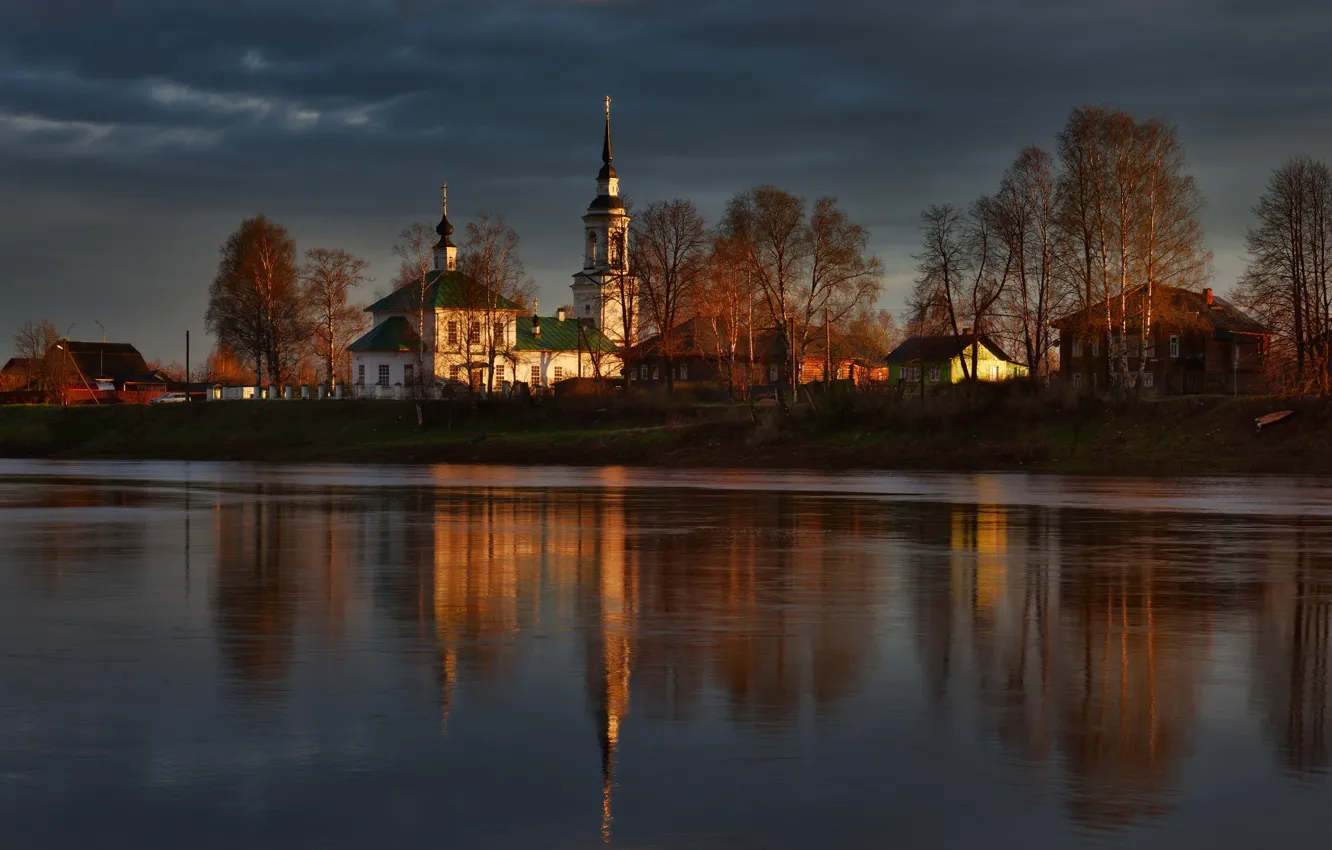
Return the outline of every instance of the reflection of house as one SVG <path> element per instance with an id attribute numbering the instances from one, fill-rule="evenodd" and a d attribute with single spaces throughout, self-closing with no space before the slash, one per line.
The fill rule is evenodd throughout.
<path id="1" fill-rule="evenodd" d="M 927 390 L 940 385 L 961 382 L 969 376 L 986 381 L 998 381 L 1025 376 L 1028 372 L 1026 367 L 1012 360 L 996 342 L 987 335 L 973 333 L 967 328 L 961 335 L 916 336 L 909 338 L 892 351 L 886 358 L 889 371 L 888 380 L 910 391 Z"/>
<path id="2" fill-rule="evenodd" d="M 667 351 L 661 334 L 653 334 L 625 353 L 626 373 L 632 383 L 648 386 L 665 382 L 668 370 L 673 370 L 675 382 L 707 382 L 733 386 L 748 383 L 757 387 L 789 382 L 790 369 L 785 341 L 775 329 L 756 330 L 751 341 L 748 329 L 730 329 L 725 320 L 714 316 L 696 316 L 675 326 L 671 342 L 672 351 Z"/>
<path id="3" fill-rule="evenodd" d="M 597 194 L 583 217 L 585 236 L 584 269 L 573 276 L 574 316 L 566 316 L 562 309 L 555 317 L 524 316 L 521 304 L 491 290 L 459 267 L 453 227 L 447 217 L 447 193 L 433 251 L 433 268 L 424 276 L 425 321 L 421 321 L 422 287 L 420 280 L 404 285 L 367 308 L 374 318 L 373 328 L 350 345 L 355 385 L 377 394 L 423 382 L 464 382 L 479 390 L 498 390 L 517 381 L 543 387 L 568 377 L 617 376 L 621 367 L 615 352 L 624 340 L 632 342 L 634 328 L 625 328 L 622 292 L 635 304 L 638 298 L 636 279 L 628 273 L 626 241 L 629 221 L 618 193 L 618 180 L 612 166 L 608 107 L 601 173 L 597 177 Z"/>
<path id="4" fill-rule="evenodd" d="M 1265 392 L 1264 369 L 1269 330 L 1209 289 L 1199 292 L 1161 285 L 1153 291 L 1150 305 L 1145 304 L 1145 289 L 1139 288 L 1128 296 L 1127 359 L 1131 382 L 1136 382 L 1138 370 L 1143 370 L 1141 391 L 1158 394 L 1179 394 L 1213 392 Z M 1111 357 L 1120 363 L 1119 334 L 1107 332 L 1105 301 L 1089 309 L 1073 313 L 1053 323 L 1060 331 L 1060 377 L 1078 388 L 1109 389 Z M 1151 334 L 1143 340 L 1141 316 L 1146 306 L 1151 306 Z M 1117 301 L 1112 306 L 1111 320 L 1117 327 L 1121 317 Z"/>

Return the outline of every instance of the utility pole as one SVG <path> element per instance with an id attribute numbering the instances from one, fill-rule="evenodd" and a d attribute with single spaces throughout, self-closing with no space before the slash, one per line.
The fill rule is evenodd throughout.
<path id="1" fill-rule="evenodd" d="M 104 358 L 104 346 L 106 342 L 106 336 L 105 329 L 100 321 L 94 320 L 98 325 L 102 332 L 101 341 L 103 349 L 99 351 L 99 377 L 105 377 Z"/>
<path id="2" fill-rule="evenodd" d="M 186 388 L 185 392 L 187 403 L 190 399 L 190 331 L 187 329 L 185 333 L 185 380 Z"/>

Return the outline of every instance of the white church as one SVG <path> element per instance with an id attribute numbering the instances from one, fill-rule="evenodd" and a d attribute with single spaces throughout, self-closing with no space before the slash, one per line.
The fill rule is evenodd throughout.
<path id="1" fill-rule="evenodd" d="M 607 97 L 601 169 L 596 180 L 597 193 L 584 216 L 584 267 L 573 275 L 573 316 L 561 309 L 552 316 L 539 316 L 535 306 L 531 315 L 503 295 L 482 292 L 457 267 L 457 249 L 451 238 L 454 229 L 447 217 L 447 185 L 443 197 L 443 215 L 436 229 L 439 238 L 433 249 L 433 269 L 426 278 L 424 320 L 419 318 L 419 289 L 412 284 L 400 288 L 366 308 L 373 317 L 373 327 L 350 345 L 356 395 L 397 397 L 423 377 L 428 385 L 449 380 L 472 385 L 472 389 L 498 392 L 519 382 L 538 389 L 572 377 L 619 377 L 622 367 L 619 351 L 636 341 L 639 289 L 628 265 L 628 216 L 625 211 L 611 157 L 610 101 Z M 633 305 L 627 323 L 623 305 Z"/>

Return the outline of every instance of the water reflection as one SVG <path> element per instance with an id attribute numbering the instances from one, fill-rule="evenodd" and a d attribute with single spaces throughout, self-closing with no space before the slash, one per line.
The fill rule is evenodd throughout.
<path id="1" fill-rule="evenodd" d="M 1266 579 L 1259 594 L 1260 616 L 1254 639 L 1256 699 L 1264 710 L 1268 735 L 1276 747 L 1283 768 L 1298 776 L 1325 773 L 1331 753 L 1326 727 L 1330 701 L 1328 678 L 1329 625 L 1332 620 L 1332 564 L 1328 557 L 1325 541 L 1310 540 L 1317 532 L 1300 523 L 1273 536 L 1273 550 L 1282 554 L 1265 559 Z"/>
<path id="2" fill-rule="evenodd" d="M 133 482 L 0 481 L 0 543 L 10 554 L 0 579 L 10 623 L 4 672 L 41 684 L 19 661 L 29 634 L 115 627 L 87 620 L 87 601 L 108 596 L 190 607 L 189 586 L 172 598 L 181 564 L 209 590 L 205 604 L 219 667 L 194 669 L 198 684 L 224 682 L 224 697 L 274 714 L 334 695 L 356 706 L 356 681 L 381 681 L 384 668 L 401 665 L 430 679 L 429 696 L 402 685 L 376 685 L 392 716 L 428 707 L 435 719 L 428 746 L 442 748 L 426 774 L 449 788 L 462 781 L 443 754 L 467 752 L 543 715 L 558 732 L 521 756 L 536 770 L 546 750 L 580 781 L 550 792 L 569 805 L 572 842 L 651 840 L 650 810 L 692 798 L 692 789 L 654 778 L 674 762 L 663 748 L 701 734 L 719 754 L 695 754 L 740 779 L 753 807 L 783 790 L 764 760 L 795 759 L 815 819 L 819 785 L 856 770 L 863 776 L 829 812 L 829 824 L 857 829 L 838 806 L 880 807 L 884 789 L 900 783 L 942 783 L 960 804 L 1008 781 L 1029 792 L 1025 817 L 1040 819 L 1042 798 L 1055 804 L 1063 822 L 1084 833 L 1183 829 L 1199 817 L 1188 801 L 1192 766 L 1201 757 L 1226 759 L 1227 737 L 1266 741 L 1274 795 L 1284 774 L 1305 785 L 1326 783 L 1332 537 L 1326 519 L 1255 516 L 1219 523 L 1200 514 L 1075 508 L 1028 498 L 1010 502 L 1008 485 L 979 476 L 967 501 L 883 499 L 759 489 L 526 488 L 496 483 L 466 488 L 207 482 L 166 489 Z M 33 743 L 39 724 L 13 723 L 0 737 L 0 756 L 58 745 Z M 36 686 L 0 704 L 12 719 L 39 715 L 51 689 Z M 969 753 L 970 776 L 944 767 L 948 752 Z M 380 732 L 422 742 L 423 729 L 405 726 Z M 729 750 L 758 756 L 752 769 L 719 755 Z M 1242 684 L 1241 711 L 1218 680 Z M 1149 500 L 1166 500 L 1165 484 L 1142 484 Z M 764 823 L 743 821 L 728 828 L 765 834 Z M 143 617 L 147 603 L 130 605 L 125 617 Z M 896 756 L 865 762 L 876 748 Z"/>

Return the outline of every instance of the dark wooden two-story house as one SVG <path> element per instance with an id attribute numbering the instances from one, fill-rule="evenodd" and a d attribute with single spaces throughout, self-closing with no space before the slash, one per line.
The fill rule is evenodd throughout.
<path id="1" fill-rule="evenodd" d="M 1112 357 L 1117 373 L 1121 359 L 1121 344 L 1127 347 L 1127 387 L 1147 394 L 1168 395 L 1210 393 L 1246 394 L 1267 392 L 1265 366 L 1270 331 L 1231 303 L 1215 295 L 1211 288 L 1198 291 L 1158 285 L 1147 305 L 1145 286 L 1130 292 L 1127 298 L 1127 333 L 1120 339 L 1122 309 L 1119 299 L 1112 299 L 1109 329 L 1104 301 L 1053 322 L 1059 332 L 1060 378 L 1081 391 L 1094 394 L 1111 391 Z M 1149 334 L 1142 333 L 1150 305 Z"/>

